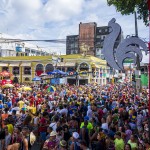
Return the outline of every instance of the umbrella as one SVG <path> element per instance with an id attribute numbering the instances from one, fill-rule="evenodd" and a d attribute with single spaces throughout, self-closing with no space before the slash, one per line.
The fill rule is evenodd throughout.
<path id="1" fill-rule="evenodd" d="M 39 76 L 42 77 L 47 76 L 47 74 L 45 73 L 43 73 Z"/>
<path id="2" fill-rule="evenodd" d="M 30 91 L 32 91 L 32 88 L 28 87 L 27 88 L 26 86 L 21 88 L 18 90 Z"/>
<path id="3" fill-rule="evenodd" d="M 41 81 L 41 78 L 39 77 L 35 77 L 31 80 L 34 81 Z"/>
<path id="4" fill-rule="evenodd" d="M 15 86 L 11 84 L 6 84 L 2 86 L 4 87 L 2 88 L 13 88 Z"/>
<path id="5" fill-rule="evenodd" d="M 12 76 L 12 74 L 6 71 L 4 71 L 0 73 L 0 76 L 7 77 Z"/>
<path id="6" fill-rule="evenodd" d="M 56 90 L 57 89 L 53 86 L 49 86 L 47 89 L 48 92 L 55 92 Z"/>
<path id="7" fill-rule="evenodd" d="M 47 72 L 48 75 L 56 75 L 54 74 L 66 75 L 67 73 L 60 70 L 55 70 L 51 72 Z"/>

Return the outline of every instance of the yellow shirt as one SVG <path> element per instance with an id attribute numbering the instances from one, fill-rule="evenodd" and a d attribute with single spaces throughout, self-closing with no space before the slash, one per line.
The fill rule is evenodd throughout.
<path id="1" fill-rule="evenodd" d="M 13 125 L 12 124 L 8 124 L 7 126 L 8 130 L 8 133 L 12 134 L 13 132 Z"/>
<path id="2" fill-rule="evenodd" d="M 19 101 L 18 104 L 19 104 L 19 108 L 22 109 L 24 104 L 24 102 L 23 101 Z"/>
<path id="3" fill-rule="evenodd" d="M 128 142 L 128 144 L 130 144 L 132 150 L 133 148 L 133 150 L 137 148 L 138 148 L 138 147 L 137 143 L 132 143 L 130 139 Z"/>
<path id="4" fill-rule="evenodd" d="M 119 139 L 117 137 L 114 142 L 115 142 L 115 150 L 124 150 L 124 144 L 125 146 L 123 139 Z"/>
<path id="5" fill-rule="evenodd" d="M 88 123 L 87 127 L 89 131 L 93 129 L 93 127 L 92 123 L 88 122 Z M 81 129 L 84 125 L 84 122 L 82 122 L 80 126 Z"/>

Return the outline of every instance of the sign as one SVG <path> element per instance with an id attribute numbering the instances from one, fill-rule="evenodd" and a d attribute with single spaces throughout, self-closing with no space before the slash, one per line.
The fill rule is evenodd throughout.
<path id="1" fill-rule="evenodd" d="M 141 86 L 141 82 L 140 78 L 136 78 L 136 89 L 139 90 L 140 90 Z"/>
<path id="2" fill-rule="evenodd" d="M 60 84 L 66 84 L 66 82 L 65 78 L 60 78 Z"/>
<path id="3" fill-rule="evenodd" d="M 72 71 L 71 71 L 67 73 L 69 74 L 67 75 L 72 76 L 76 74 Z"/>
<path id="4" fill-rule="evenodd" d="M 54 78 L 50 80 L 50 83 L 54 85 L 56 85 L 60 84 L 60 78 Z"/>
<path id="5" fill-rule="evenodd" d="M 16 46 L 16 52 L 22 52 L 22 47 L 20 46 Z"/>

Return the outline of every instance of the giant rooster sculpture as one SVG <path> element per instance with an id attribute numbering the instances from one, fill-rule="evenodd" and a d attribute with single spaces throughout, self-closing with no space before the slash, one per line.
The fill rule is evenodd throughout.
<path id="1" fill-rule="evenodd" d="M 117 49 L 114 49 L 115 43 L 117 39 L 121 32 L 121 28 L 119 24 L 117 23 L 115 18 L 114 18 L 109 21 L 108 26 L 110 27 L 111 31 L 106 37 L 104 41 L 103 50 L 102 48 L 102 53 L 103 53 L 106 60 L 110 66 L 116 70 L 122 70 L 124 69 L 123 64 L 124 60 L 128 58 L 133 59 L 133 60 L 135 64 L 137 63 L 136 59 L 137 55 L 139 56 L 139 60 L 142 61 L 143 55 L 142 56 L 142 51 L 144 51 L 146 55 L 148 53 L 148 49 L 145 43 L 140 38 L 136 37 L 130 37 L 125 39 L 118 45 Z"/>

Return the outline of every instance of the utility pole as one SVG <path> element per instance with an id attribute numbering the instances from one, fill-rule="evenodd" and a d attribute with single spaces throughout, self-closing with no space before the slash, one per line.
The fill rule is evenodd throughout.
<path id="1" fill-rule="evenodd" d="M 137 73 L 135 75 L 137 76 L 135 84 L 135 96 L 137 93 L 139 97 L 140 95 L 141 85 L 140 81 L 141 83 L 140 79 L 141 81 L 140 76 L 140 61 L 138 53 L 136 59 L 136 65 L 137 63 L 136 70 L 138 70 L 134 73 Z M 135 36 L 138 37 L 138 29 L 137 20 L 137 16 L 136 9 L 134 13 L 135 21 Z"/>
<path id="2" fill-rule="evenodd" d="M 135 20 L 135 36 L 138 37 L 138 31 L 137 18 L 137 14 L 135 10 L 134 14 Z M 137 60 L 136 64 L 137 62 L 137 70 L 140 70 L 140 63 L 139 56 L 138 54 L 136 58 L 137 58 L 136 62 Z"/>

